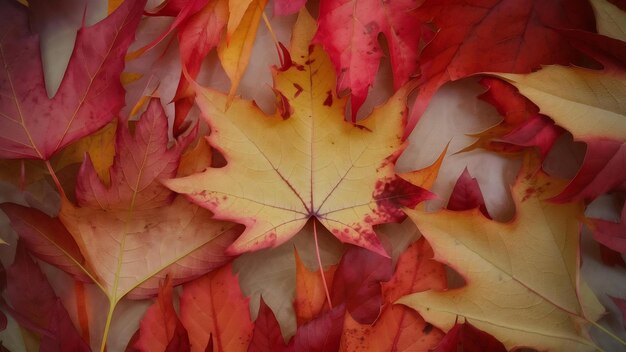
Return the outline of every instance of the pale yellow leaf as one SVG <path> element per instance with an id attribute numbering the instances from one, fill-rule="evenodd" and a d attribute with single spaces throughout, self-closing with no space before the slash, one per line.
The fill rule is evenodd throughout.
<path id="1" fill-rule="evenodd" d="M 609 37 L 623 41 L 626 41 L 626 13 L 613 4 L 606 0 L 591 0 L 591 4 L 593 7 L 595 13 L 598 33 Z"/>
<path id="2" fill-rule="evenodd" d="M 618 140 L 626 140 L 626 76 L 622 74 L 612 73 L 576 67 L 552 66 L 547 66 L 536 72 L 528 74 L 493 74 L 506 80 L 518 88 L 520 93 L 539 106 L 540 112 L 548 116 L 561 126 L 571 132 L 576 139 L 587 139 L 591 137 L 599 137 Z"/>
<path id="3" fill-rule="evenodd" d="M 449 265 L 466 279 L 466 286 L 442 292 L 427 291 L 403 297 L 399 302 L 414 308 L 429 322 L 445 330 L 450 329 L 459 317 L 464 317 L 472 324 L 497 338 L 509 349 L 528 347 L 544 351 L 593 351 L 597 348 L 586 336 L 581 327 L 584 322 L 597 320 L 603 312 L 602 306 L 584 283 L 579 283 L 579 235 L 583 205 L 579 203 L 555 204 L 544 200 L 561 190 L 563 182 L 550 178 L 527 163 L 512 190 L 518 214 L 510 222 L 502 223 L 485 218 L 478 209 L 457 212 L 448 210 L 431 213 L 415 210 L 407 210 L 409 217 L 413 220 L 434 249 L 435 259 Z"/>

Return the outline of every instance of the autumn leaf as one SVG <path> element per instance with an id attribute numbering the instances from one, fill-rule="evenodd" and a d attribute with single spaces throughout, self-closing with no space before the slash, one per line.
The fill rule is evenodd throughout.
<path id="1" fill-rule="evenodd" d="M 350 247 L 344 254 L 335 273 L 331 293 L 331 302 L 336 305 L 345 303 L 346 309 L 355 320 L 362 324 L 372 324 L 380 314 L 383 303 L 381 282 L 388 281 L 393 273 L 391 259 L 358 247 Z"/>
<path id="2" fill-rule="evenodd" d="M 183 286 L 183 293 L 180 299 L 180 319 L 188 332 L 191 345 L 191 351 L 205 351 L 211 337 L 215 351 L 246 351 L 253 333 L 253 323 L 251 322 L 248 304 L 249 299 L 242 295 L 236 276 L 232 274 L 232 265 L 228 264 L 218 270 L 201 277 Z"/>
<path id="3" fill-rule="evenodd" d="M 291 352 L 306 351 L 315 352 L 336 351 L 339 349 L 341 334 L 343 326 L 343 318 L 345 310 L 345 305 L 340 305 L 323 313 L 313 320 L 298 328 L 297 332 L 291 340 L 286 351 Z"/>
<path id="4" fill-rule="evenodd" d="M 346 98 L 338 98 L 334 92 L 335 78 L 330 60 L 318 46 L 308 47 L 315 27 L 313 19 L 302 11 L 295 28 L 291 52 L 293 65 L 285 70 L 274 70 L 278 108 L 274 116 L 267 116 L 252 102 L 236 99 L 226 112 L 227 97 L 219 92 L 199 87 L 197 101 L 211 128 L 209 142 L 224 155 L 228 165 L 222 168 L 210 168 L 203 172 L 188 177 L 164 181 L 175 192 L 186 194 L 195 202 L 211 210 L 218 219 L 227 219 L 245 224 L 247 228 L 230 249 L 232 254 L 278 246 L 296 234 L 313 216 L 343 242 L 359 245 L 381 254 L 385 253 L 371 226 L 402 219 L 401 206 L 413 206 L 430 197 L 429 193 L 397 177 L 393 169 L 395 161 L 405 146 L 402 141 L 407 88 L 402 89 L 384 105 L 375 110 L 369 118 L 355 125 L 343 121 Z"/>
<path id="5" fill-rule="evenodd" d="M 352 317 L 346 314 L 341 344 L 341 351 L 426 351 L 436 346 L 443 336 L 442 332 L 428 323 L 418 314 L 406 306 L 394 304 L 396 300 L 405 295 L 430 289 L 442 290 L 446 288 L 446 274 L 443 265 L 432 260 L 432 250 L 423 237 L 416 241 L 399 257 L 395 272 L 389 281 L 382 284 L 383 300 L 384 304 L 380 316 L 375 323 L 370 325 L 357 323 Z"/>
<path id="6" fill-rule="evenodd" d="M 561 0 L 548 2 L 533 0 L 491 0 L 486 2 L 453 0 L 426 0 L 416 11 L 418 18 L 425 22 L 431 22 L 439 29 L 433 40 L 425 47 L 420 56 L 419 61 L 421 71 L 419 97 L 414 104 L 407 131 L 411 131 L 425 110 L 432 96 L 444 83 L 462 78 L 480 72 L 502 72 L 527 73 L 543 65 L 552 64 L 567 64 L 577 61 L 580 55 L 556 29 L 577 29 L 594 32 L 595 26 L 592 7 L 585 0 Z"/>
<path id="7" fill-rule="evenodd" d="M 19 234 L 22 244 L 26 246 L 33 255 L 46 262 L 55 266 L 71 275 L 75 279 L 85 282 L 92 282 L 91 276 L 92 272 L 74 239 L 59 219 L 51 217 L 41 212 L 20 205 L 9 203 L 2 203 L 0 208 L 9 218 L 13 229 Z"/>
<path id="8" fill-rule="evenodd" d="M 173 352 L 178 351 L 190 351 L 190 347 L 189 338 L 187 332 L 178 318 L 172 302 L 173 296 L 173 289 L 171 280 L 168 276 L 165 281 L 160 287 L 158 296 L 154 303 L 150 306 L 142 319 L 139 332 L 139 336 L 133 347 L 140 351 L 155 351 L 153 352 L 169 351 Z"/>
<path id="9" fill-rule="evenodd" d="M 599 34 L 609 37 L 623 40 L 626 36 L 626 14 L 617 5 L 605 0 L 592 0 L 590 1 L 597 19 L 597 28 Z"/>
<path id="10" fill-rule="evenodd" d="M 284 351 L 287 346 L 283 338 L 278 321 L 270 308 L 265 303 L 261 296 L 259 311 L 254 324 L 254 330 L 247 352 L 266 352 L 270 351 L 277 352 Z"/>
<path id="11" fill-rule="evenodd" d="M 497 352 L 507 352 L 507 350 L 502 343 L 490 335 L 478 329 L 469 323 L 465 322 L 461 324 L 459 322 L 449 331 L 433 352 L 457 352 L 459 349 L 466 352 L 480 352 L 484 351 Z"/>
<path id="12" fill-rule="evenodd" d="M 457 211 L 470 210 L 468 209 L 478 208 L 483 215 L 487 218 L 491 218 L 486 207 L 484 199 L 477 180 L 470 175 L 466 167 L 454 186 L 446 208 L 450 210 Z"/>
<path id="13" fill-rule="evenodd" d="M 111 303 L 107 321 L 108 327 L 115 305 L 132 290 L 131 296 L 140 297 L 155 293 L 159 279 L 169 274 L 176 283 L 187 281 L 220 266 L 231 258 L 223 253 L 225 248 L 232 243 L 238 232 L 231 224 L 214 221 L 209 212 L 188 202 L 161 185 L 158 180 L 175 176 L 181 153 L 194 135 L 195 131 L 178 140 L 172 148 L 168 149 L 167 120 L 158 99 L 153 99 L 131 134 L 128 124 L 121 122 L 118 126 L 116 145 L 117 152 L 108 185 L 101 181 L 88 157 L 82 165 L 76 185 L 77 206 L 63 197 L 59 218 L 67 230 L 53 231 L 61 227 L 56 220 L 45 217 L 33 209 L 14 206 L 8 214 L 22 236 L 28 239 L 40 257 L 71 272 L 79 269 L 101 288 Z"/>
<path id="14" fill-rule="evenodd" d="M 307 322 L 298 328 L 294 336 L 290 340 L 286 346 L 278 328 L 278 323 L 272 311 L 261 301 L 259 316 L 255 324 L 255 334 L 248 351 L 270 351 L 277 352 L 284 351 L 289 352 L 308 351 L 315 352 L 338 351 L 343 323 L 343 317 L 345 310 L 344 305 L 340 305 L 317 316 L 312 320 Z"/>
<path id="15" fill-rule="evenodd" d="M 114 147 L 114 139 L 117 121 L 113 120 L 98 131 L 81 138 L 65 147 L 50 158 L 49 162 L 53 170 L 57 170 L 56 174 L 62 174 L 77 164 L 82 163 L 85 153 L 89 153 L 99 175 L 104 178 L 108 178 L 108 170 L 112 163 L 115 152 Z M 50 172 L 42 162 L 38 160 L 31 160 L 8 159 L 4 160 L 0 160 L 0 179 L 23 188 L 43 179 L 48 176 Z"/>
<path id="16" fill-rule="evenodd" d="M 625 168 L 626 149 L 623 144 L 626 139 L 626 110 L 621 103 L 625 98 L 626 86 L 624 78 L 625 71 L 600 71 L 576 67 L 548 66 L 534 73 L 525 75 L 499 74 L 505 79 L 518 88 L 521 93 L 539 106 L 541 112 L 553 119 L 557 125 L 567 129 L 576 139 L 587 143 L 587 150 L 583 164 L 577 175 L 555 200 L 564 201 L 582 199 L 589 201 L 601 194 L 614 189 L 626 189 Z M 608 91 L 613 94 L 602 94 Z"/>
<path id="17" fill-rule="evenodd" d="M 583 199 L 589 202 L 607 191 L 626 189 L 626 178 L 623 177 L 626 154 L 624 143 L 626 139 L 625 119 L 626 110 L 621 102 L 625 99 L 624 93 L 624 83 L 626 52 L 626 35 L 617 31 L 611 31 L 618 39 L 575 30 L 561 30 L 560 33 L 575 47 L 597 61 L 603 66 L 603 70 L 593 70 L 580 67 L 548 66 L 532 74 L 520 75 L 503 74 L 499 75 L 519 89 L 520 93 L 537 105 L 542 113 L 550 117 L 558 125 L 569 131 L 575 139 L 587 143 L 587 150 L 581 169 L 565 190 L 553 200 L 564 201 Z M 598 27 L 613 26 L 611 16 L 602 16 L 601 12 L 598 18 Z M 612 16 L 623 16 L 620 10 L 613 7 Z M 558 76 L 558 82 L 551 81 Z"/>
<path id="18" fill-rule="evenodd" d="M 73 52 L 63 80 L 55 96 L 50 100 L 46 92 L 40 55 L 38 36 L 29 32 L 27 9 L 14 1 L 3 0 L 0 22 L 0 53 L 3 69 L 0 75 L 1 88 L 0 113 L 0 158 L 14 159 L 21 158 L 48 160 L 55 153 L 69 144 L 99 129 L 113 119 L 124 104 L 124 91 L 119 79 L 124 66 L 124 56 L 133 38 L 145 1 L 127 1 L 106 19 L 90 27 L 84 27 L 79 30 Z"/>
<path id="19" fill-rule="evenodd" d="M 485 218 L 477 208 L 459 212 L 444 210 L 430 214 L 415 210 L 406 210 L 433 248 L 436 260 L 445 263 L 462 275 L 468 285 L 443 292 L 432 291 L 413 294 L 403 298 L 399 301 L 417 310 L 426 320 L 445 330 L 451 329 L 459 316 L 502 342 L 508 350 L 521 346 L 545 350 L 567 350 L 594 351 L 596 346 L 581 332 L 581 325 L 596 321 L 602 312 L 602 307 L 586 285 L 579 277 L 579 218 L 582 214 L 581 203 L 554 204 L 544 200 L 563 188 L 563 182 L 546 176 L 538 168 L 538 160 L 528 157 L 512 191 L 517 213 L 514 219 L 506 223 L 501 223 Z"/>
<path id="20" fill-rule="evenodd" d="M 16 254 L 13 264 L 6 270 L 7 284 L 6 295 L 13 317 L 23 326 L 40 335 L 41 339 L 41 346 L 40 351 L 59 351 L 63 349 L 68 349 L 74 351 L 90 351 L 89 347 L 82 339 L 72 322 L 69 315 L 38 265 L 31 259 L 25 247 L 18 243 Z"/>
<path id="21" fill-rule="evenodd" d="M 221 253 L 221 248 L 234 236 L 232 225 L 213 221 L 209 213 L 178 197 L 160 184 L 159 179 L 175 176 L 181 152 L 193 137 L 193 133 L 179 140 L 173 148 L 167 149 L 167 121 L 158 99 L 152 99 L 147 111 L 136 125 L 134 137 L 126 126 L 119 127 L 116 143 L 118 152 L 111 173 L 110 187 L 105 186 L 94 171 L 88 158 L 81 168 L 76 186 L 78 207 L 63 199 L 59 217 L 76 240 L 88 263 L 92 264 L 106 293 L 114 303 L 139 285 L 154 290 L 157 278 L 143 282 L 173 264 L 168 270 L 172 278 L 176 282 L 199 275 L 224 263 L 228 258 Z M 141 266 L 133 254 L 134 248 L 142 248 Z M 133 273 L 133 279 L 119 280 Z M 194 262 L 194 265 L 184 265 L 185 261 Z M 162 252 L 160 248 L 168 248 L 167 252 Z M 146 253 L 152 253 L 152 258 Z"/>
<path id="22" fill-rule="evenodd" d="M 383 54 L 378 42 L 378 36 L 383 33 L 388 43 L 394 86 L 396 90 L 403 86 L 418 69 L 418 57 L 422 35 L 422 27 L 414 13 L 414 9 L 421 5 L 421 0 L 410 0 L 383 2 L 375 0 L 325 0 L 320 3 L 319 27 L 314 41 L 321 44 L 330 56 L 338 76 L 338 91 L 351 90 L 351 110 L 354 117 L 365 100 L 378 70 L 380 60 Z"/>

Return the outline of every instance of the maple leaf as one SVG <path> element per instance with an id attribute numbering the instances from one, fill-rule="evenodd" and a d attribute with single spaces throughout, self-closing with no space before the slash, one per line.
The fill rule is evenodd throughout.
<path id="1" fill-rule="evenodd" d="M 263 352 L 272 351 L 277 352 L 284 351 L 287 346 L 282 336 L 279 324 L 273 312 L 265 303 L 261 297 L 259 309 L 259 312 L 255 321 L 253 335 L 248 348 L 248 352 Z"/>
<path id="2" fill-rule="evenodd" d="M 172 302 L 173 296 L 173 290 L 171 278 L 168 276 L 165 281 L 160 287 L 158 296 L 155 302 L 149 307 L 141 321 L 138 339 L 134 342 L 133 347 L 140 351 L 153 351 L 158 352 L 162 351 L 173 352 L 190 350 L 189 338 L 187 332 L 178 318 Z"/>
<path id="3" fill-rule="evenodd" d="M 76 185 L 77 206 L 63 197 L 59 219 L 68 231 L 59 230 L 62 226 L 34 209 L 14 206 L 7 213 L 21 235 L 28 239 L 39 256 L 69 272 L 80 270 L 99 286 L 111 303 L 106 326 L 108 327 L 114 308 L 123 297 L 132 291 L 131 296 L 140 297 L 154 293 L 160 279 L 169 274 L 177 284 L 198 276 L 220 266 L 231 258 L 223 252 L 238 234 L 234 225 L 213 220 L 209 212 L 188 202 L 182 197 L 178 197 L 160 184 L 159 179 L 172 177 L 176 174 L 181 152 L 194 136 L 195 131 L 177 141 L 174 147 L 167 149 L 167 119 L 158 99 L 153 99 L 137 124 L 132 135 L 127 123 L 119 123 L 117 132 L 115 161 L 110 171 L 109 187 L 98 177 L 88 157 L 82 165 Z M 196 165 L 192 163 L 189 167 L 192 171 Z"/>
<path id="4" fill-rule="evenodd" d="M 421 25 L 412 11 L 421 4 L 422 0 L 410 0 L 383 2 L 376 0 L 325 0 L 320 3 L 319 27 L 314 41 L 321 44 L 328 53 L 338 74 L 338 91 L 351 90 L 351 112 L 354 117 L 365 100 L 369 88 L 373 83 L 383 53 L 378 43 L 378 35 L 383 33 L 388 43 L 394 87 L 399 90 L 417 70 L 418 64 L 417 60 L 422 38 Z"/>
<path id="5" fill-rule="evenodd" d="M 447 204 L 446 208 L 450 210 L 457 211 L 467 210 L 475 208 L 478 208 L 485 217 L 491 218 L 486 207 L 484 199 L 478 183 L 476 179 L 471 177 L 467 168 L 465 168 L 455 184 Z"/>
<path id="6" fill-rule="evenodd" d="M 383 302 L 381 282 L 388 281 L 393 273 L 391 258 L 381 256 L 359 247 L 350 247 L 344 254 L 335 273 L 331 293 L 331 303 L 338 304 L 342 303 L 346 305 L 346 309 L 355 320 L 362 324 L 372 324 L 380 314 Z"/>
<path id="7" fill-rule="evenodd" d="M 605 36 L 617 39 L 623 39 L 626 35 L 626 24 L 625 4 L 622 0 L 622 8 L 620 9 L 617 4 L 613 4 L 605 0 L 591 0 L 590 2 L 594 10 L 596 16 L 598 33 Z"/>
<path id="8" fill-rule="evenodd" d="M 430 289 L 443 290 L 446 286 L 446 276 L 444 266 L 432 260 L 432 250 L 423 237 L 415 242 L 399 257 L 395 272 L 389 281 L 382 284 L 384 306 L 379 317 L 373 325 L 360 325 L 347 314 L 345 319 L 341 343 L 341 351 L 424 351 L 434 347 L 441 340 L 443 333 L 426 322 L 416 312 L 405 306 L 393 304 L 396 300 L 405 295 Z"/>
<path id="9" fill-rule="evenodd" d="M 14 1 L 3 0 L 0 18 L 0 54 L 3 68 L 0 74 L 0 158 L 16 159 L 22 158 L 47 160 L 59 150 L 80 138 L 98 130 L 114 118 L 124 103 L 124 91 L 120 81 L 120 75 L 124 66 L 124 56 L 132 40 L 142 12 L 145 1 L 127 1 L 106 19 L 90 27 L 84 27 L 79 30 L 73 52 L 63 80 L 55 96 L 50 100 L 46 92 L 40 54 L 38 36 L 29 32 L 27 9 Z"/>
<path id="10" fill-rule="evenodd" d="M 561 35 L 575 47 L 602 65 L 603 70 L 593 70 L 577 67 L 550 66 L 531 74 L 523 75 L 501 74 L 500 76 L 518 88 L 520 92 L 538 106 L 543 114 L 548 115 L 558 125 L 568 130 L 575 138 L 588 144 L 583 164 L 573 180 L 554 200 L 563 201 L 583 199 L 589 202 L 607 191 L 626 189 L 625 169 L 626 151 L 626 131 L 625 126 L 626 109 L 621 102 L 625 99 L 624 77 L 626 73 L 626 42 L 626 34 L 617 30 L 612 32 L 618 39 L 578 30 L 560 30 Z M 613 25 L 611 16 L 598 16 L 598 25 L 604 28 L 606 24 Z M 614 16 L 624 16 L 619 9 L 613 7 L 610 13 Z M 550 81 L 558 76 L 558 82 Z"/>
<path id="11" fill-rule="evenodd" d="M 481 72 L 502 72 L 527 73 L 541 65 L 554 64 L 568 64 L 576 61 L 580 55 L 559 33 L 556 28 L 594 31 L 595 27 L 592 8 L 586 0 L 562 0 L 547 2 L 535 0 L 493 0 L 487 1 L 441 0 L 427 0 L 415 11 L 418 18 L 425 22 L 432 22 L 439 29 L 433 40 L 425 47 L 420 56 L 419 61 L 421 71 L 419 92 L 407 128 L 407 134 L 411 131 L 425 110 L 432 96 L 442 84 Z"/>
<path id="12" fill-rule="evenodd" d="M 291 352 L 306 351 L 315 352 L 336 351 L 339 349 L 341 334 L 343 326 L 343 318 L 345 310 L 345 305 L 340 305 L 323 313 L 315 319 L 308 322 L 299 328 L 287 347 L 286 351 Z"/>
<path id="13" fill-rule="evenodd" d="M 584 161 L 577 175 L 555 200 L 562 201 L 583 199 L 589 201 L 610 190 L 626 189 L 626 148 L 624 144 L 626 140 L 626 109 L 621 102 L 626 98 L 625 70 L 600 71 L 576 67 L 548 66 L 534 73 L 525 75 L 498 74 L 517 87 L 522 94 L 538 105 L 542 113 L 546 114 L 560 126 L 571 132 L 575 139 L 587 143 L 587 149 Z M 626 50 L 626 43 L 622 46 Z"/>
<path id="14" fill-rule="evenodd" d="M 31 259 L 24 245 L 18 242 L 14 262 L 7 270 L 7 284 L 6 297 L 11 306 L 12 315 L 21 325 L 41 335 L 41 346 L 40 351 L 60 351 L 65 348 L 74 351 L 90 351 L 89 347 L 82 339 L 72 322 L 69 315 L 38 265 Z"/>
<path id="15" fill-rule="evenodd" d="M 180 319 L 188 332 L 191 345 L 191 351 L 205 351 L 212 339 L 212 346 L 217 351 L 246 351 L 253 333 L 253 324 L 251 320 L 248 305 L 249 299 L 242 295 L 236 276 L 232 275 L 232 265 L 228 264 L 218 270 L 205 275 L 184 285 L 182 295 L 180 299 Z"/>
<path id="16" fill-rule="evenodd" d="M 63 198 L 59 217 L 77 242 L 88 263 L 93 265 L 102 286 L 114 303 L 140 284 L 153 290 L 158 278 L 153 278 L 151 283 L 145 281 L 170 265 L 178 263 L 168 271 L 175 282 L 201 274 L 224 263 L 228 258 L 219 252 L 234 234 L 232 225 L 213 221 L 209 213 L 185 201 L 161 185 L 158 180 L 175 176 L 181 152 L 193 137 L 195 132 L 179 140 L 173 148 L 167 149 L 167 120 L 158 99 L 153 99 L 135 128 L 134 137 L 125 125 L 118 129 L 116 144 L 117 154 L 111 172 L 110 187 L 105 186 L 94 171 L 88 158 L 82 165 L 76 185 L 78 208 Z M 136 248 L 141 248 L 143 265 L 138 265 L 134 252 Z M 162 252 L 160 248 L 168 248 L 168 252 Z M 132 272 L 133 278 L 127 277 Z"/>
<path id="17" fill-rule="evenodd" d="M 507 350 L 502 343 L 490 335 L 478 329 L 469 323 L 465 322 L 461 324 L 457 323 L 446 335 L 436 348 L 431 351 L 436 352 L 455 352 L 460 349 L 465 352 L 480 352 L 484 351 L 497 352 L 507 352 Z"/>
<path id="18" fill-rule="evenodd" d="M 197 101 L 211 128 L 209 142 L 224 155 L 228 165 L 222 168 L 210 168 L 201 173 L 182 178 L 163 181 L 165 185 L 176 192 L 186 194 L 195 202 L 211 210 L 218 219 L 229 219 L 246 225 L 245 231 L 230 248 L 232 254 L 278 246 L 294 236 L 313 216 L 342 241 L 364 247 L 381 254 L 385 253 L 373 230 L 372 225 L 401 220 L 404 216 L 399 209 L 402 205 L 411 207 L 431 197 L 430 193 L 397 177 L 393 169 L 395 161 L 406 145 L 401 140 L 404 124 L 406 87 L 398 92 L 384 105 L 375 110 L 370 117 L 356 125 L 344 121 L 345 98 L 338 98 L 334 92 L 335 78 L 331 63 L 320 47 L 308 46 L 314 30 L 314 21 L 307 13 L 301 12 L 294 31 L 291 53 L 294 63 L 287 69 L 274 71 L 278 109 L 273 116 L 267 116 L 252 102 L 236 99 L 226 112 L 227 97 L 219 92 L 199 87 Z"/>
<path id="19" fill-rule="evenodd" d="M 523 346 L 543 350 L 595 350 L 595 345 L 581 333 L 580 324 L 597 320 L 602 312 L 602 307 L 579 276 L 579 218 L 582 214 L 581 203 L 555 204 L 544 200 L 563 187 L 563 182 L 548 177 L 538 169 L 538 160 L 527 156 L 523 167 L 511 192 L 516 206 L 516 217 L 508 223 L 501 223 L 485 218 L 477 208 L 459 212 L 447 210 L 429 214 L 416 210 L 406 210 L 409 217 L 413 220 L 434 249 L 435 259 L 448 265 L 461 274 L 468 285 L 443 292 L 425 292 L 409 295 L 398 301 L 419 311 L 426 320 L 445 330 L 452 328 L 458 316 L 462 316 L 473 325 L 498 339 L 509 349 Z"/>
<path id="20" fill-rule="evenodd" d="M 261 300 L 258 317 L 255 326 L 254 336 L 249 347 L 248 351 L 275 351 L 280 352 L 317 351 L 321 352 L 330 351 L 338 351 L 343 323 L 343 317 L 345 310 L 345 306 L 341 305 L 322 313 L 298 328 L 294 336 L 290 339 L 289 344 L 285 344 L 281 334 L 278 323 L 274 314 L 270 308 Z"/>

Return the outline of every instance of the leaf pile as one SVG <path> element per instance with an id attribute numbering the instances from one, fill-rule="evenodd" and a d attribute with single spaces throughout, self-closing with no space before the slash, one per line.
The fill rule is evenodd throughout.
<path id="1" fill-rule="evenodd" d="M 25 6 L 23 1 L 0 0 L 0 179 L 31 206 L 4 201 L 0 205 L 18 239 L 3 235 L 0 244 L 9 254 L 0 266 L 0 349 L 99 351 L 506 351 L 529 348 L 541 351 L 593 351 L 626 343 L 600 321 L 607 308 L 624 315 L 625 296 L 595 295 L 581 273 L 581 231 L 588 227 L 608 266 L 625 266 L 622 254 L 626 252 L 626 7 L 622 1 L 592 0 L 543 1 L 373 0 L 273 1 L 273 18 L 265 0 L 167 0 L 147 10 L 145 1 L 108 1 L 109 15 L 99 23 L 79 28 L 72 54 L 57 94 L 48 96 L 38 34 L 32 32 L 29 17 L 44 16 L 41 6 Z M 519 160 L 523 163 L 510 190 L 515 209 L 513 218 L 504 222 L 492 219 L 477 180 L 465 169 L 456 182 L 445 208 L 433 211 L 427 201 L 439 197 L 431 191 L 448 152 L 447 147 L 429 168 L 402 173 L 396 172 L 396 162 L 414 140 L 409 138 L 432 98 L 444 84 L 473 76 L 486 89 L 478 98 L 493 106 L 503 120 L 478 134 L 460 152 L 480 150 Z M 264 25 L 275 43 L 277 65 L 270 68 L 276 110 L 267 113 L 254 102 L 238 96 L 247 68 Z M 587 147 L 576 173 L 566 180 L 545 165 L 568 136 Z M 362 119 L 355 118 L 368 99 L 381 65 L 391 65 L 392 95 Z M 159 76 L 156 63 L 128 73 L 125 64 L 164 49 L 175 53 L 180 70 Z M 166 27 L 129 52 L 135 36 L 160 17 L 169 17 Z M 596 199 L 615 199 L 615 219 L 588 217 Z M 32 188 L 50 182 L 56 187 L 59 204 L 38 202 Z M 289 48 L 278 41 L 272 25 L 295 19 Z M 160 78 L 159 86 L 131 102 L 133 82 Z M 231 83 L 226 92 L 204 83 L 207 73 L 221 72 Z M 162 86 L 175 85 L 171 117 L 158 98 Z M 135 320 L 122 318 L 122 306 L 140 309 Z M 200 109 L 202 119 L 195 121 L 192 110 Z M 121 110 L 125 104 L 133 108 L 129 117 Z"/>

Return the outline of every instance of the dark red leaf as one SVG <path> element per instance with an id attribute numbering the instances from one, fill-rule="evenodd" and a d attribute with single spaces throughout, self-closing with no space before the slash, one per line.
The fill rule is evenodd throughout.
<path id="1" fill-rule="evenodd" d="M 333 280 L 331 299 L 333 305 L 345 304 L 347 310 L 356 321 L 362 324 L 370 324 L 374 322 L 380 313 L 383 302 L 381 282 L 389 281 L 392 275 L 392 263 L 390 258 L 382 256 L 360 247 L 350 246 L 341 259 Z"/>
<path id="2" fill-rule="evenodd" d="M 592 58 L 598 61 L 603 65 L 605 70 L 613 71 L 626 69 L 626 42 L 594 33 L 578 30 L 560 30 L 559 32 L 569 41 L 572 46 L 583 52 Z"/>
<path id="3" fill-rule="evenodd" d="M 269 306 L 268 307 L 261 296 L 259 311 L 255 324 L 251 342 L 248 348 L 248 352 L 276 352 L 285 351 L 286 345 L 282 335 L 279 324 L 274 314 Z"/>
<path id="4" fill-rule="evenodd" d="M 291 352 L 298 352 L 302 351 L 313 352 L 326 352 L 339 350 L 340 340 L 344 322 L 345 306 L 342 304 L 328 311 L 311 321 L 298 328 L 295 335 L 290 342 L 286 351 Z"/>
<path id="5" fill-rule="evenodd" d="M 126 1 L 108 17 L 93 26 L 81 28 L 78 32 L 74 49 L 64 77 L 55 96 L 50 100 L 46 91 L 39 47 L 39 37 L 30 33 L 27 8 L 15 1 L 2 0 L 0 4 L 0 61 L 0 129 L 0 158 L 17 159 L 22 158 L 47 160 L 59 150 L 78 139 L 96 131 L 112 120 L 124 105 L 125 93 L 120 80 L 127 49 L 134 38 L 134 33 L 139 22 L 145 1 Z"/>
<path id="6" fill-rule="evenodd" d="M 508 352 L 502 343 L 489 334 L 478 329 L 471 325 L 470 323 L 465 322 L 462 324 L 456 324 L 446 335 L 437 347 L 432 352 L 455 352 L 459 351 L 470 352 L 483 352 L 487 351 L 492 352 Z"/>
<path id="7" fill-rule="evenodd" d="M 7 287 L 6 294 L 7 300 L 15 314 L 14 318 L 23 326 L 28 328 L 41 335 L 41 351 L 63 351 L 62 346 L 67 346 L 73 351 L 90 351 L 89 347 L 82 339 L 79 333 L 74 326 L 68 314 L 50 285 L 46 277 L 35 262 L 31 258 L 24 245 L 18 242 L 14 262 L 7 270 Z"/>
<path id="8" fill-rule="evenodd" d="M 482 213 L 488 218 L 491 218 L 486 208 L 485 202 L 477 180 L 471 176 L 466 167 L 455 184 L 447 205 L 447 209 L 455 211 L 461 211 L 475 208 L 479 208 Z"/>

